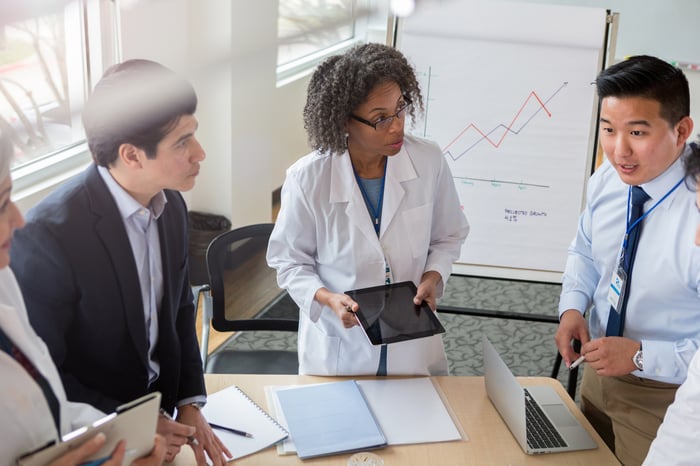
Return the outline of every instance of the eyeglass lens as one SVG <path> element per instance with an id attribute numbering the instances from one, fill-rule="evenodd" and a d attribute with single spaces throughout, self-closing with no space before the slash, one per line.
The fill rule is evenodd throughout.
<path id="1" fill-rule="evenodd" d="M 381 120 L 376 123 L 376 129 L 380 129 L 383 130 L 388 128 L 393 122 L 395 118 L 403 119 L 405 115 L 406 111 L 410 105 L 409 103 L 405 103 L 399 110 L 395 115 L 387 117 Z"/>

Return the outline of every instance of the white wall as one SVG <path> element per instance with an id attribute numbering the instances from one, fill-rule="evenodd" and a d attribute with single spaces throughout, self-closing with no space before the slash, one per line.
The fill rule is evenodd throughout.
<path id="1" fill-rule="evenodd" d="M 192 79 L 199 98 L 197 115 L 200 125 L 198 136 L 207 154 L 194 189 L 186 195 L 190 209 L 222 214 L 231 219 L 234 226 L 271 221 L 271 192 L 282 184 L 286 167 L 309 150 L 301 118 L 308 78 L 276 89 L 277 1 L 225 0 L 152 0 L 138 2 L 133 7 L 121 10 L 123 59 L 139 57 L 157 60 Z"/>
<path id="2" fill-rule="evenodd" d="M 620 60 L 627 56 L 643 54 L 653 55 L 668 61 L 688 62 L 700 64 L 700 43 L 697 39 L 697 21 L 700 16 L 700 1 L 694 0 L 520 0 L 506 0 L 524 2 L 569 5 L 603 8 L 619 13 L 619 26 L 615 48 L 615 59 Z M 685 71 L 690 84 L 691 94 L 691 116 L 695 122 L 695 133 L 700 135 L 700 71 L 689 71 Z"/>

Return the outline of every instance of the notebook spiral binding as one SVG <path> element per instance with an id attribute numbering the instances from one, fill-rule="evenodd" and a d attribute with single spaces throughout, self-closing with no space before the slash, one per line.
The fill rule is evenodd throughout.
<path id="1" fill-rule="evenodd" d="M 235 386 L 236 390 L 242 394 L 247 400 L 261 412 L 274 424 L 284 433 L 289 434 L 289 432 L 280 424 L 272 416 L 253 400 L 239 387 Z"/>

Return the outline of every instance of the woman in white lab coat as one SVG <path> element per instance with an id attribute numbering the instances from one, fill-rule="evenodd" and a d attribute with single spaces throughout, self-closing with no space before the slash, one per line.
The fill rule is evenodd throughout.
<path id="1" fill-rule="evenodd" d="M 21 213 L 11 199 L 12 184 L 9 171 L 12 146 L 0 133 L 0 333 L 0 393 L 0 464 L 5 465 L 15 464 L 18 457 L 60 438 L 47 396 L 52 397 L 56 400 L 61 436 L 105 415 L 87 404 L 68 402 L 59 375 L 46 346 L 30 326 L 23 299 L 13 273 L 8 266 L 10 262 L 9 247 L 13 231 L 24 223 Z M 54 466 L 79 464 L 102 447 L 105 441 L 104 435 L 99 434 L 54 462 Z M 17 353 L 9 353 L 2 349 L 5 344 L 7 348 L 15 347 L 28 359 L 39 374 L 48 383 L 48 389 L 54 395 L 45 395 L 35 377 L 19 361 Z M 165 454 L 164 439 L 159 438 L 154 449 L 149 457 L 138 460 L 132 464 L 141 466 L 161 464 Z M 125 452 L 123 441 L 115 449 L 110 460 L 102 464 L 112 466 L 121 465 Z"/>
<path id="2" fill-rule="evenodd" d="M 689 365 L 686 379 L 677 390 L 674 401 L 668 408 L 642 466 L 695 466 L 700 464 L 700 451 L 697 446 L 697 442 L 700 437 L 700 351 L 696 351 Z M 687 178 L 686 183 L 690 186 L 695 185 L 697 199 L 696 204 L 700 207 L 700 143 L 696 142 L 691 144 L 693 150 L 684 161 L 685 169 Z M 696 229 L 695 244 L 700 248 L 700 223 Z"/>
<path id="3" fill-rule="evenodd" d="M 378 44 L 365 44 L 354 47 L 343 55 L 328 58 L 318 67 L 310 80 L 304 119 L 313 151 L 289 168 L 282 190 L 281 209 L 269 243 L 267 258 L 269 265 L 276 269 L 280 286 L 287 289 L 300 308 L 299 343 L 300 373 L 321 375 L 402 374 L 445 375 L 449 372 L 441 335 L 375 347 L 370 344 L 352 313 L 359 307 L 344 291 L 411 280 L 419 287 L 414 303 L 425 301 L 434 309 L 469 229 L 460 205 L 450 171 L 436 144 L 403 133 L 406 114 L 413 118 L 415 108 L 422 109 L 422 97 L 413 69 L 402 54 L 393 48 Z"/>

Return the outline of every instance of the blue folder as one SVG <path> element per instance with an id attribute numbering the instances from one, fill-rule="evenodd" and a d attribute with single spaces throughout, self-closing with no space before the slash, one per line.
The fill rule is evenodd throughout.
<path id="1" fill-rule="evenodd" d="M 386 446 L 386 440 L 359 387 L 354 380 L 296 387 L 277 391 L 277 396 L 299 457 L 303 459 L 321 456 L 380 448 Z"/>

